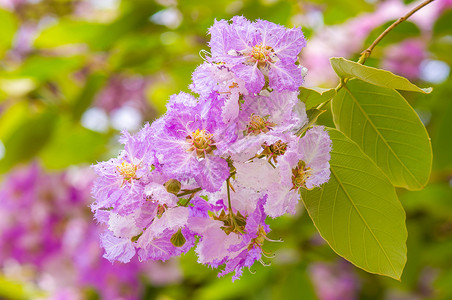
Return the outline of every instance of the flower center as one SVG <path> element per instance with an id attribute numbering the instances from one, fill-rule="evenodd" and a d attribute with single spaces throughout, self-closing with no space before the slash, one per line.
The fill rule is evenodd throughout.
<path id="1" fill-rule="evenodd" d="M 278 156 L 282 155 L 286 152 L 287 148 L 287 143 L 284 143 L 280 140 L 275 143 L 269 146 L 270 149 L 274 156 Z"/>
<path id="2" fill-rule="evenodd" d="M 268 116 L 263 118 L 258 115 L 252 114 L 249 119 L 249 123 L 247 126 L 246 134 L 250 134 L 257 135 L 261 133 L 265 133 L 269 132 L 272 127 L 276 125 L 274 123 L 267 121 Z"/>
<path id="3" fill-rule="evenodd" d="M 252 63 L 257 62 L 261 64 L 264 64 L 268 62 L 273 62 L 275 61 L 274 52 L 273 48 L 269 46 L 263 46 L 262 44 L 258 44 L 253 47 L 249 53 L 249 59 Z"/>
<path id="4" fill-rule="evenodd" d="M 204 158 L 206 153 L 208 154 L 212 153 L 212 151 L 216 149 L 215 142 L 213 139 L 213 134 L 211 134 L 206 130 L 204 129 L 200 130 L 198 129 L 192 133 L 191 136 L 187 136 L 186 140 L 191 146 L 188 150 L 189 152 L 196 151 L 197 156 L 201 158 Z"/>
<path id="5" fill-rule="evenodd" d="M 262 155 L 266 157 L 270 161 L 273 159 L 274 162 L 277 163 L 277 157 L 285 154 L 285 153 L 287 149 L 287 143 L 285 143 L 280 140 L 275 143 L 269 146 L 265 144 L 262 145 L 263 149 L 264 149 L 261 154 Z"/>
<path id="6" fill-rule="evenodd" d="M 312 174 L 312 169 L 308 167 L 306 167 L 304 162 L 300 161 L 297 166 L 297 167 L 292 170 L 292 178 L 293 188 L 291 189 L 297 189 L 303 187 L 305 187 L 306 183 L 306 181 Z"/>
<path id="7" fill-rule="evenodd" d="M 120 164 L 122 165 L 117 166 L 117 170 L 119 171 L 120 175 L 124 177 L 124 180 L 127 180 L 136 179 L 136 174 L 137 166 L 135 166 L 132 164 L 125 161 L 124 161 Z"/>

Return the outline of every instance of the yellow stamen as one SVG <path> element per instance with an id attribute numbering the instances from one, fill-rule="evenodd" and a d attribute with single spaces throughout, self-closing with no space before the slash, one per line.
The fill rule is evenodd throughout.
<path id="1" fill-rule="evenodd" d="M 137 166 L 135 166 L 132 164 L 125 161 L 124 161 L 120 164 L 122 165 L 117 166 L 117 170 L 119 171 L 120 175 L 124 177 L 124 180 L 127 180 L 136 179 L 136 174 Z"/>
<path id="2" fill-rule="evenodd" d="M 272 127 L 276 125 L 277 124 L 267 121 L 267 118 L 262 118 L 262 117 L 258 115 L 252 114 L 249 119 L 249 123 L 247 126 L 247 133 L 257 135 L 263 132 L 263 133 L 267 133 Z"/>
<path id="3" fill-rule="evenodd" d="M 312 175 L 312 169 L 308 167 L 305 166 L 304 162 L 300 161 L 297 166 L 297 167 L 292 170 L 293 175 L 292 177 L 293 189 L 297 189 L 302 187 L 306 187 L 306 182 L 308 178 Z"/>
<path id="4" fill-rule="evenodd" d="M 267 46 L 263 46 L 262 44 L 258 44 L 253 47 L 250 52 L 249 57 L 250 55 L 250 60 L 259 62 L 260 63 L 273 62 L 272 58 L 272 54 L 274 51 L 271 47 Z"/>
<path id="5" fill-rule="evenodd" d="M 189 152 L 196 151 L 197 156 L 203 158 L 204 158 L 206 153 L 209 154 L 214 150 L 216 149 L 214 140 L 213 139 L 213 134 L 210 134 L 207 130 L 203 129 L 201 130 L 197 129 L 197 130 L 193 132 L 191 136 L 187 136 L 187 142 L 191 144 L 191 146 L 188 150 Z"/>

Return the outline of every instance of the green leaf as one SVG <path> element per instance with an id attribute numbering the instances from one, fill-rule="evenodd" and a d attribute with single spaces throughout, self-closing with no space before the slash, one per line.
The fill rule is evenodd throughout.
<path id="1" fill-rule="evenodd" d="M 421 32 L 417 25 L 408 21 L 406 21 L 399 24 L 388 33 L 379 43 L 380 46 L 383 46 L 395 43 L 399 43 L 405 39 L 420 36 Z M 372 42 L 377 39 L 380 34 L 387 28 L 392 24 L 393 24 L 395 20 L 391 20 L 380 26 L 372 30 L 372 31 L 367 38 L 364 44 L 367 45 L 371 45 Z"/>
<path id="2" fill-rule="evenodd" d="M 0 59 L 4 55 L 7 50 L 11 47 L 17 27 L 17 21 L 13 13 L 2 9 L 0 9 Z"/>
<path id="3" fill-rule="evenodd" d="M 327 25 L 334 24 L 343 23 L 348 20 L 364 12 L 372 10 L 372 5 L 368 1 L 360 0 L 344 0 L 340 1 L 332 0 L 315 0 L 311 2 L 316 3 L 325 10 L 322 12 L 324 21 Z"/>
<path id="4" fill-rule="evenodd" d="M 75 70 L 81 66 L 83 62 L 83 58 L 75 56 L 71 57 L 53 57 L 37 56 L 33 56 L 26 60 L 20 68 L 15 72 L 13 74 L 19 77 L 24 77 L 26 78 L 31 77 L 40 81 L 45 81 L 58 76 L 62 76 L 62 75 Z"/>
<path id="5" fill-rule="evenodd" d="M 407 212 L 421 212 L 426 213 L 446 219 L 448 218 L 452 218 L 452 197 L 452 189 L 448 183 L 441 182 L 439 183 L 429 184 L 426 188 L 421 191 L 407 191 L 401 194 L 400 199 L 404 206 Z"/>
<path id="6" fill-rule="evenodd" d="M 330 58 L 330 62 L 334 70 L 338 76 L 344 79 L 347 78 L 357 78 L 371 84 L 383 87 L 395 89 L 425 93 L 430 93 L 433 88 L 420 88 L 413 84 L 406 78 L 396 75 L 388 71 L 366 66 L 360 64 L 343 58 L 334 58 Z"/>
<path id="7" fill-rule="evenodd" d="M 71 120 L 67 117 L 61 116 L 55 126 L 55 131 L 51 138 L 39 155 L 44 166 L 48 169 L 61 169 L 72 165 L 84 163 L 93 164 L 98 160 L 102 160 L 106 150 L 106 145 L 108 142 L 108 137 L 107 135 L 92 131 L 83 127 L 78 123 Z"/>
<path id="8" fill-rule="evenodd" d="M 436 21 L 433 28 L 433 34 L 436 36 L 451 35 L 452 33 L 452 24 L 451 20 L 452 16 L 452 10 L 450 9 L 446 11 L 436 20 Z"/>
<path id="9" fill-rule="evenodd" d="M 432 136 L 433 140 L 434 162 L 434 168 L 438 170 L 445 170 L 452 169 L 452 140 L 451 136 L 452 120 L 452 102 L 448 101 L 447 105 L 444 100 L 449 98 L 452 92 L 451 80 L 443 86 L 443 89 L 438 89 L 439 93 L 435 95 L 443 104 L 441 108 L 444 113 L 436 118 L 436 122 L 435 132 Z"/>
<path id="10" fill-rule="evenodd" d="M 329 182 L 318 188 L 311 190 L 302 190 L 302 199 L 310 216 L 322 237 L 326 240 L 333 250 L 357 266 L 369 272 L 400 279 L 406 260 L 406 248 L 407 232 L 405 222 L 405 213 L 398 199 L 394 188 L 387 178 L 381 171 L 361 150 L 358 145 L 337 130 L 329 128 L 329 133 L 333 143 L 330 162 L 331 174 Z"/>
<path id="11" fill-rule="evenodd" d="M 133 6 L 127 11 L 116 19 L 111 23 L 105 26 L 92 44 L 93 48 L 100 49 L 108 49 L 119 40 L 133 32 L 136 32 L 145 27 L 152 32 L 159 30 L 158 26 L 150 22 L 149 21 L 149 17 L 156 12 L 158 6 L 154 1 L 142 0 L 133 1 Z"/>
<path id="12" fill-rule="evenodd" d="M 51 137 L 57 117 L 55 113 L 51 111 L 47 111 L 24 120 L 12 133 L 4 142 L 5 148 L 5 155 L 1 161 L 0 159 L 0 172 L 4 172 L 7 171 L 17 163 L 24 162 L 34 157 L 45 145 Z"/>
<path id="13" fill-rule="evenodd" d="M 86 109 L 90 106 L 94 99 L 97 93 L 103 86 L 106 80 L 106 76 L 101 73 L 94 73 L 89 75 L 89 76 L 86 80 L 85 86 L 75 98 L 72 105 L 72 114 L 74 119 L 77 120 L 82 116 Z"/>
<path id="14" fill-rule="evenodd" d="M 96 39 L 106 26 L 105 24 L 84 22 L 82 21 L 74 21 L 65 19 L 67 20 L 60 20 L 60 22 L 42 31 L 36 39 L 34 43 L 35 47 L 40 48 L 51 48 L 71 44 L 95 44 Z"/>
<path id="15" fill-rule="evenodd" d="M 338 93 L 332 103 L 333 120 L 337 128 L 359 145 L 363 150 L 383 171 L 395 186 L 402 187 L 412 190 L 422 189 L 428 182 L 430 175 L 432 163 L 432 151 L 429 137 L 426 130 L 415 111 L 397 91 L 372 85 L 359 80 L 350 80 Z"/>
<path id="16" fill-rule="evenodd" d="M 336 94 L 336 90 L 334 89 L 326 89 L 313 87 L 309 88 L 304 87 L 300 87 L 299 92 L 300 90 L 299 96 L 300 100 L 304 102 L 306 106 L 306 109 L 309 109 L 318 106 L 318 105 L 327 101 L 333 98 Z"/>

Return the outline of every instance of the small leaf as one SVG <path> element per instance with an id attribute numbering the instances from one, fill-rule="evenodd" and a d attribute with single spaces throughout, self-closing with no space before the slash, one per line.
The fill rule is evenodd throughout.
<path id="1" fill-rule="evenodd" d="M 327 101 L 333 98 L 336 94 L 336 90 L 334 89 L 327 89 L 312 87 L 313 88 L 300 87 L 299 92 L 300 90 L 299 99 L 304 102 L 306 106 L 306 109 L 309 109 L 318 106 L 318 105 Z"/>
<path id="2" fill-rule="evenodd" d="M 361 80 L 377 86 L 395 89 L 425 93 L 430 93 L 433 88 L 420 88 L 413 84 L 406 78 L 396 75 L 388 71 L 362 65 L 344 58 L 338 58 L 334 57 L 330 58 L 330 62 L 337 75 L 342 78 L 357 78 Z"/>
<path id="3" fill-rule="evenodd" d="M 358 144 L 361 148 L 383 171 L 395 186 L 404 187 L 411 190 L 417 190 L 423 188 L 429 180 L 432 162 L 432 153 L 430 141 L 426 129 L 413 109 L 399 93 L 394 90 L 372 85 L 359 80 L 349 80 L 333 100 L 332 107 L 333 119 L 337 128 Z"/>
<path id="4" fill-rule="evenodd" d="M 330 181 L 319 188 L 312 190 L 301 190 L 302 199 L 310 216 L 322 237 L 327 241 L 333 250 L 357 266 L 369 272 L 400 279 L 407 258 L 406 253 L 407 232 L 405 222 L 405 213 L 398 199 L 394 188 L 386 177 L 381 171 L 361 150 L 355 143 L 338 130 L 328 129 L 333 144 L 330 163 L 331 169 Z"/>

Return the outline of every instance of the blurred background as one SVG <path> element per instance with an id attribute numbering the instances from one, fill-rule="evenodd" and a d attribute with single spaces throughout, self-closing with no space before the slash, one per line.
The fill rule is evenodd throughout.
<path id="1" fill-rule="evenodd" d="M 328 60 L 332 56 L 342 56 L 356 61 L 359 55 L 390 23 L 410 10 L 419 1 L 401 0 L 314 0 L 294 1 L 260 0 L 213 1 L 139 0 L 0 0 L 0 299 L 350 299 L 452 299 L 452 91 L 450 70 L 452 63 L 452 0 L 436 0 L 391 32 L 376 48 L 366 65 L 384 68 L 406 77 L 422 87 L 433 86 L 434 90 L 430 95 L 403 93 L 429 130 L 434 152 L 434 167 L 429 185 L 420 192 L 397 191 L 407 212 L 408 240 L 408 260 L 401 282 L 362 271 L 337 256 L 320 237 L 301 205 L 296 216 L 270 220 L 272 240 L 282 239 L 284 243 L 265 243 L 264 251 L 275 258 L 266 259 L 267 267 L 257 263 L 239 280 L 232 284 L 230 275 L 217 279 L 217 271 L 197 263 L 193 250 L 181 258 L 164 263 L 159 262 L 112 264 L 103 258 L 98 239 L 99 230 L 89 210 L 92 175 L 90 165 L 117 155 L 121 148 L 117 141 L 120 130 L 135 131 L 165 112 L 165 104 L 171 94 L 188 90 L 192 71 L 202 62 L 203 50 L 209 50 L 207 30 L 216 19 L 228 19 L 235 15 L 243 15 L 252 20 L 260 18 L 291 27 L 302 26 L 308 45 L 300 55 L 301 64 L 308 68 L 305 86 L 335 87 L 337 82 Z M 330 113 L 322 114 L 318 123 L 333 126 Z"/>

